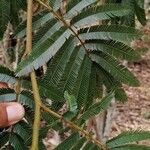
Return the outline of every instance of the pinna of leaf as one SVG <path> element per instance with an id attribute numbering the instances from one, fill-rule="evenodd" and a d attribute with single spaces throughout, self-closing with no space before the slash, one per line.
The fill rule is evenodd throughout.
<path id="1" fill-rule="evenodd" d="M 33 50 L 29 56 L 25 59 L 20 61 L 18 65 L 15 74 L 23 79 L 22 84 L 23 91 L 19 94 L 20 102 L 28 109 L 26 117 L 28 124 L 19 123 L 15 126 L 15 130 L 9 140 L 8 133 L 4 134 L 4 143 L 10 140 L 10 147 L 17 150 L 26 149 L 31 146 L 31 140 L 25 141 L 26 137 L 31 138 L 27 136 L 30 132 L 32 127 L 33 117 L 31 112 L 34 112 L 35 105 L 32 100 L 34 95 L 38 94 L 42 100 L 38 105 L 42 110 L 42 120 L 46 115 L 48 127 L 40 130 L 40 135 L 33 136 L 37 143 L 35 147 L 39 147 L 39 149 L 43 149 L 42 138 L 46 135 L 42 133 L 50 128 L 60 131 L 60 135 L 64 131 L 69 133 L 68 137 L 55 149 L 69 150 L 70 149 L 101 149 L 105 150 L 110 149 L 118 150 L 148 148 L 147 146 L 138 145 L 132 144 L 132 142 L 149 139 L 149 132 L 132 132 L 127 134 L 123 134 L 106 142 L 103 143 L 101 138 L 97 140 L 91 134 L 86 131 L 86 122 L 92 117 L 108 109 L 113 98 L 122 101 L 126 101 L 126 96 L 122 86 L 122 82 L 131 86 L 138 86 L 138 81 L 129 70 L 120 64 L 120 60 L 136 61 L 140 59 L 140 55 L 126 44 L 137 38 L 140 38 L 142 34 L 133 27 L 129 27 L 136 17 L 143 25 L 145 20 L 144 11 L 138 1 L 128 0 L 128 3 L 120 1 L 121 4 L 116 4 L 116 2 L 109 0 L 107 4 L 97 6 L 97 0 L 68 0 L 65 11 L 61 12 L 63 2 L 55 0 L 45 4 L 43 1 L 37 0 L 38 3 L 45 8 L 33 16 L 33 23 L 30 22 L 30 27 L 33 27 Z M 37 79 L 38 88 L 31 90 L 31 81 L 26 79 L 24 76 L 46 64 L 47 70 L 43 77 Z M 12 7 L 15 3 L 18 8 L 22 9 L 23 3 L 21 0 L 17 0 L 16 3 L 1 1 L 0 10 L 1 19 L 3 19 L 2 23 L 11 22 L 15 19 L 9 20 L 6 15 L 1 15 L 8 11 L 8 6 Z M 0 71 L 0 81 L 14 84 L 17 80 L 12 72 L 2 68 Z M 31 33 L 25 22 L 15 28 L 16 37 L 21 38 L 26 37 L 26 30 Z M 0 93 L 1 96 L 14 96 L 16 92 L 9 90 L 2 90 Z M 62 115 L 55 113 L 61 109 L 64 104 L 67 104 L 67 112 Z M 52 105 L 49 106 L 45 100 L 47 98 L 52 101 Z M 6 24 L 1 24 L 2 29 L 6 28 Z M 30 45 L 32 40 L 31 37 L 27 41 Z M 66 122 L 67 127 L 63 126 L 63 122 Z M 95 98 L 98 98 L 99 101 L 95 103 Z M 116 88 L 113 92 L 114 84 L 116 84 Z M 30 14 L 27 20 L 32 19 Z M 34 83 L 36 83 L 36 77 L 34 76 Z M 35 119 L 39 115 L 35 113 Z M 30 128 L 24 128 L 27 124 Z M 105 89 L 107 94 L 104 96 Z M 96 24 L 98 22 L 105 24 Z M 79 136 L 81 132 L 83 137 Z M 40 128 L 37 123 L 38 127 L 36 131 Z M 141 10 L 142 14 L 137 10 Z M 7 6 L 7 3 L 12 4 Z M 67 19 L 70 23 L 68 24 Z M 31 4 L 30 9 L 31 12 Z"/>

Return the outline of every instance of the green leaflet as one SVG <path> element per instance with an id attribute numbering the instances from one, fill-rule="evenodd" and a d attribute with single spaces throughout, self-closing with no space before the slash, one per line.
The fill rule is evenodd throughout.
<path id="1" fill-rule="evenodd" d="M 52 15 L 49 11 L 45 11 L 41 12 L 37 15 L 33 17 L 33 30 L 37 30 L 38 29 L 42 26 L 47 22 L 51 20 L 52 20 L 53 16 Z M 22 23 L 17 27 L 17 28 L 15 32 L 16 37 L 19 38 L 23 38 L 26 34 L 26 21 Z"/>
<path id="2" fill-rule="evenodd" d="M 81 48 L 77 51 L 76 49 L 75 61 L 71 64 L 73 65 L 69 67 L 71 68 L 66 68 L 70 70 L 66 70 L 68 71 L 68 73 L 66 77 L 65 75 L 63 80 L 67 81 L 66 82 L 64 86 L 63 85 L 64 90 L 66 90 L 71 93 L 72 89 L 73 91 L 74 85 L 78 77 L 79 72 L 83 62 L 85 56 L 85 52 L 83 48 Z"/>
<path id="3" fill-rule="evenodd" d="M 33 38 L 33 50 L 37 50 L 35 49 L 37 48 L 45 41 L 49 38 L 57 31 L 61 28 L 62 25 L 54 19 L 51 20 L 44 24 L 44 26 L 37 31 Z"/>
<path id="4" fill-rule="evenodd" d="M 124 42 L 124 41 L 128 42 L 132 42 L 131 41 L 141 37 L 142 35 L 142 33 L 134 28 L 129 27 L 125 26 L 113 25 L 99 25 L 101 26 L 96 25 L 95 26 L 89 27 L 85 27 L 79 31 L 79 34 L 80 38 L 84 39 L 85 40 L 96 40 L 94 39 L 101 40 L 99 39 L 104 40 L 115 40 L 119 42 Z"/>
<path id="5" fill-rule="evenodd" d="M 86 138 L 84 137 L 80 139 L 79 139 L 71 149 L 72 150 L 77 150 L 81 149 L 86 141 Z"/>
<path id="6" fill-rule="evenodd" d="M 8 23 L 10 19 L 10 15 L 9 17 L 10 11 L 10 2 L 11 4 L 10 0 L 0 0 L 0 41 L 3 37 L 3 35 L 6 29 Z"/>
<path id="7" fill-rule="evenodd" d="M 72 95 L 71 95 L 66 91 L 65 90 L 64 97 L 66 100 L 68 105 L 69 111 L 74 112 L 74 114 L 77 110 L 78 106 L 77 105 L 76 98 Z"/>
<path id="8" fill-rule="evenodd" d="M 31 92 L 26 91 L 22 91 L 19 97 L 19 102 L 24 105 L 28 107 L 33 110 L 34 108 L 34 103 L 33 99 L 34 99 L 32 94 L 31 93 Z"/>
<path id="9" fill-rule="evenodd" d="M 94 147 L 96 145 L 91 142 L 88 142 L 85 146 L 84 144 L 83 150 L 95 150 Z"/>
<path id="10" fill-rule="evenodd" d="M 90 56 L 92 60 L 93 61 L 100 65 L 103 69 L 110 73 L 115 79 L 131 86 L 138 86 L 139 84 L 138 80 L 135 77 L 130 71 L 119 63 L 118 62 L 117 60 L 110 57 L 106 55 L 103 55 L 99 56 L 94 54 L 90 54 Z"/>
<path id="11" fill-rule="evenodd" d="M 150 150 L 150 147 L 149 146 L 141 145 L 124 145 L 126 146 L 122 146 L 115 148 L 110 149 L 112 150 Z"/>
<path id="12" fill-rule="evenodd" d="M 61 6 L 62 0 L 49 0 L 49 4 L 56 12 Z"/>
<path id="13" fill-rule="evenodd" d="M 79 139 L 79 134 L 77 133 L 75 133 L 73 134 L 66 139 L 60 144 L 54 149 L 56 150 L 70 150 L 70 149 Z"/>
<path id="14" fill-rule="evenodd" d="M 110 92 L 107 96 L 102 99 L 101 100 L 101 101 L 96 103 L 89 107 L 87 111 L 84 112 L 82 116 L 81 116 L 79 120 L 82 121 L 80 120 L 85 120 L 85 121 L 89 119 L 89 118 L 98 114 L 105 110 L 106 110 L 109 105 L 111 101 L 114 97 L 114 92 Z"/>
<path id="15" fill-rule="evenodd" d="M 144 140 L 146 140 L 150 139 L 150 132 L 148 131 L 130 131 L 122 133 L 116 137 L 112 138 L 112 139 L 107 141 L 107 145 L 111 148 L 118 147 L 129 143 L 136 142 Z"/>
<path id="16" fill-rule="evenodd" d="M 12 133 L 9 139 L 9 141 L 12 147 L 16 150 L 28 150 L 28 149 L 23 140 L 21 137 L 14 133 Z"/>
<path id="17" fill-rule="evenodd" d="M 91 75 L 91 71 L 92 63 L 90 59 L 86 56 L 85 57 L 83 61 L 82 65 L 80 69 L 80 71 L 78 75 L 78 77 L 74 85 L 73 92 L 72 90 L 73 96 L 74 94 L 77 99 L 78 107 L 80 108 L 85 104 L 88 102 L 89 88 L 89 86 L 91 86 L 89 83 L 89 82 Z M 92 104 L 92 101 L 89 101 L 89 103 L 91 102 Z"/>
<path id="18" fill-rule="evenodd" d="M 67 15 L 64 17 L 69 18 L 73 18 L 71 17 L 75 16 L 85 8 L 96 2 L 98 0 L 69 0 L 67 7 Z"/>
<path id="19" fill-rule="evenodd" d="M 105 5 L 90 7 L 86 9 L 85 9 L 71 20 L 71 24 L 73 24 L 78 27 L 80 28 L 93 23 L 94 22 L 96 22 L 102 20 L 110 19 L 116 17 L 120 17 L 126 15 L 128 15 L 130 12 L 131 11 L 130 8 L 122 5 L 113 4 L 109 5 L 111 4 L 107 5 Z"/>
<path id="20" fill-rule="evenodd" d="M 144 8 L 142 8 L 137 4 L 136 0 L 135 1 L 135 11 L 137 18 L 139 21 L 143 26 L 146 25 L 146 20 L 147 22 L 145 12 Z"/>
<path id="21" fill-rule="evenodd" d="M 124 59 L 130 61 L 136 61 L 140 59 L 141 58 L 139 53 L 127 45 L 124 44 L 120 42 L 108 40 L 90 40 L 92 41 L 87 41 L 87 43 L 85 43 L 86 48 L 92 51 L 100 51 L 119 59 Z"/>
<path id="22" fill-rule="evenodd" d="M 87 93 L 88 94 L 86 100 L 84 100 L 85 102 L 85 107 L 84 105 L 86 111 L 93 103 L 94 101 L 94 99 L 96 95 L 93 95 L 99 92 L 97 92 L 97 88 L 96 83 L 100 84 L 96 81 L 96 73 L 95 69 L 94 64 L 92 61 L 90 65 L 91 65 L 90 76 L 88 84 L 87 82 L 88 86 Z M 103 92 L 102 90 L 100 93 Z"/>
<path id="23" fill-rule="evenodd" d="M 73 55 L 73 52 L 75 48 L 75 44 L 72 37 L 68 39 L 65 44 L 64 44 L 60 50 L 50 62 L 48 65 L 48 68 L 45 76 L 44 77 L 43 82 L 45 82 L 45 81 L 54 86 L 60 89 L 60 85 L 59 85 L 61 81 L 61 77 L 62 78 L 66 68 L 68 68 L 68 65 L 72 55 Z"/>
<path id="24" fill-rule="evenodd" d="M 107 92 L 111 91 L 114 87 L 114 84 L 116 88 L 115 89 L 115 99 L 121 102 L 126 102 L 128 98 L 123 88 L 122 89 L 122 84 L 115 79 L 107 72 L 101 67 L 100 66 L 96 66 L 99 68 L 97 70 L 99 75 L 101 76 L 101 79 L 103 83 L 106 87 Z"/>
<path id="25" fill-rule="evenodd" d="M 38 80 L 39 89 L 41 97 L 48 98 L 52 100 L 58 101 L 60 102 L 64 100 L 63 96 L 63 92 L 58 90 L 57 88 L 51 85 L 46 81 L 48 80 L 42 79 L 44 80 L 39 79 L 41 80 Z M 23 88 L 27 90 L 32 89 L 31 81 L 26 80 L 22 80 L 22 84 L 21 82 Z M 32 100 L 33 99 L 32 97 L 30 102 L 30 98 L 31 96 L 29 91 L 29 96 L 27 93 L 27 97 L 24 99 L 20 99 L 22 100 L 22 103 L 26 104 L 26 100 L 25 99 L 27 99 L 27 104 L 28 102 L 30 103 L 32 102 L 33 103 Z M 30 105 L 28 106 L 32 108 L 33 104 L 32 104 Z"/>
<path id="26" fill-rule="evenodd" d="M 19 102 L 24 105 L 32 109 L 34 109 L 33 95 L 29 92 L 27 91 L 22 91 L 19 96 Z M 15 101 L 16 99 L 16 94 L 14 90 L 12 89 L 0 89 L 0 102 L 2 102 Z"/>
<path id="27" fill-rule="evenodd" d="M 79 72 L 84 60 L 85 54 L 85 50 L 79 47 L 74 48 L 74 46 L 72 42 L 66 41 L 68 42 L 64 45 L 63 49 L 60 50 L 60 54 L 59 52 L 50 63 L 45 77 L 44 80 L 47 84 L 51 84 L 52 85 L 58 89 L 63 92 L 67 90 L 71 94 L 74 87 L 74 85 L 78 77 Z M 62 52 L 64 53 L 61 53 Z"/>
<path id="28" fill-rule="evenodd" d="M 54 117 L 49 115 L 48 113 L 42 113 L 42 119 L 43 119 L 48 123 L 48 127 L 53 129 L 56 130 L 61 130 L 63 128 L 62 125 L 57 118 Z M 44 136 L 43 138 L 45 138 Z"/>
<path id="29" fill-rule="evenodd" d="M 41 81 L 38 82 L 39 86 L 40 95 L 43 97 L 49 98 L 50 99 L 54 101 L 55 99 L 55 103 L 57 101 L 58 103 L 59 101 L 59 103 L 64 101 L 63 94 L 63 92 L 56 88 L 57 87 L 51 86 L 48 82 L 44 82 L 44 83 Z"/>
<path id="30" fill-rule="evenodd" d="M 122 1 L 122 3 L 129 6 L 130 8 L 131 6 L 132 14 L 131 12 L 130 16 L 125 16 L 124 19 L 125 19 L 124 23 L 125 23 L 127 19 L 128 23 L 127 25 L 131 25 L 133 24 L 129 22 L 134 22 L 134 27 L 135 25 L 135 16 L 136 16 L 138 21 L 143 25 L 147 24 L 146 23 L 146 19 L 145 10 L 143 9 L 144 7 L 144 1 L 142 0 L 143 1 L 139 0 L 125 0 L 127 1 Z"/>
<path id="31" fill-rule="evenodd" d="M 0 135 L 0 149 L 2 147 L 8 142 L 9 138 L 9 133 L 7 132 L 1 132 Z"/>
<path id="32" fill-rule="evenodd" d="M 32 133 L 32 129 L 29 124 L 28 124 L 25 122 L 22 121 L 18 123 L 13 126 L 15 132 L 23 139 L 24 139 L 24 141 L 26 145 L 30 145 L 31 143 L 32 134 L 30 133 Z"/>
<path id="33" fill-rule="evenodd" d="M 16 100 L 16 95 L 14 90 L 10 89 L 0 89 L 0 102 L 7 102 Z"/>
<path id="34" fill-rule="evenodd" d="M 57 52 L 63 45 L 70 36 L 72 31 L 66 30 L 66 28 L 61 28 L 63 29 L 58 30 L 55 34 L 45 41 L 38 47 L 34 50 L 32 51 L 28 58 L 20 63 L 17 69 L 17 76 L 21 76 L 25 75 L 29 73 L 34 69 L 36 70 L 37 69 L 41 66 L 48 62 Z"/>
<path id="35" fill-rule="evenodd" d="M 14 72 L 10 71 L 9 69 L 2 66 L 0 66 L 0 82 L 4 82 L 8 83 L 13 84 L 16 82 L 16 79 L 14 75 Z"/>

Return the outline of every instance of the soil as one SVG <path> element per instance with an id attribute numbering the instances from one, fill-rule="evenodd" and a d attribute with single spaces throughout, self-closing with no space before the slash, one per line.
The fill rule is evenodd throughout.
<path id="1" fill-rule="evenodd" d="M 128 101 L 124 104 L 117 103 L 117 108 L 115 118 L 113 122 L 111 136 L 115 136 L 119 134 L 124 131 L 133 130 L 143 130 L 150 131 L 150 12 L 148 15 L 148 21 L 147 26 L 140 28 L 145 32 L 146 36 L 140 41 L 136 41 L 136 47 L 140 48 L 144 47 L 148 47 L 148 51 L 140 61 L 135 63 L 130 63 L 129 62 L 128 67 L 134 74 L 138 79 L 141 82 L 140 87 L 129 87 L 125 86 L 125 89 L 128 96 Z M 146 144 L 150 145 L 150 141 L 149 140 Z"/>
<path id="2" fill-rule="evenodd" d="M 129 64 L 130 71 L 131 70 L 132 70 L 139 80 L 141 84 L 140 83 L 140 87 L 125 87 L 127 95 L 128 95 L 128 101 L 124 104 L 122 104 L 118 103 L 117 105 L 116 116 L 113 122 L 112 133 L 113 136 L 118 134 L 122 132 L 122 131 L 133 130 L 146 130 L 150 131 L 150 51 L 140 62 L 132 64 Z"/>

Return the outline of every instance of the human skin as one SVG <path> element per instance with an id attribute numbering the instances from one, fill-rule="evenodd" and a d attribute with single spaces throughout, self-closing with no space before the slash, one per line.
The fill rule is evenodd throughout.
<path id="1" fill-rule="evenodd" d="M 21 120 L 24 116 L 25 112 L 23 106 L 20 104 L 16 102 L 9 102 L 5 103 L 0 103 L 0 128 L 1 128 L 13 125 L 14 124 Z M 8 88 L 8 85 L 6 83 L 0 82 L 0 89 L 4 88 Z"/>

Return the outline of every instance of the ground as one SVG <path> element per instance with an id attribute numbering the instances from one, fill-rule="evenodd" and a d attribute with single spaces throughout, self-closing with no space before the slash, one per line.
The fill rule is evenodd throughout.
<path id="1" fill-rule="evenodd" d="M 128 95 L 128 102 L 127 102 L 124 104 L 117 104 L 116 117 L 114 120 L 112 130 L 113 134 L 117 134 L 130 129 L 131 130 L 141 129 L 150 131 L 150 91 L 149 93 L 150 87 L 150 53 L 147 53 L 146 57 L 144 57 L 141 61 L 137 63 L 131 64 L 129 66 L 132 71 L 137 77 L 141 83 L 140 87 L 125 87 L 127 95 Z"/>
<path id="2" fill-rule="evenodd" d="M 142 40 L 144 41 L 139 41 L 137 42 L 137 46 L 141 48 L 146 46 L 149 50 L 142 58 L 139 62 L 133 63 L 128 64 L 129 69 L 132 71 L 139 80 L 141 84 L 140 83 L 140 87 L 125 87 L 127 95 L 128 95 L 128 100 L 129 101 L 124 104 L 117 104 L 117 108 L 114 121 L 113 122 L 112 132 L 111 135 L 113 136 L 117 135 L 123 131 L 132 130 L 146 130 L 150 131 L 150 37 L 150 18 L 149 16 L 147 26 L 141 28 L 147 35 L 148 36 Z"/>

